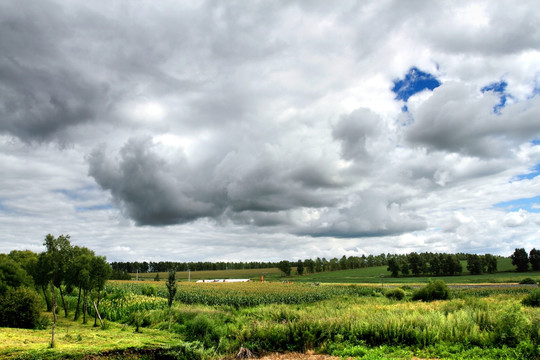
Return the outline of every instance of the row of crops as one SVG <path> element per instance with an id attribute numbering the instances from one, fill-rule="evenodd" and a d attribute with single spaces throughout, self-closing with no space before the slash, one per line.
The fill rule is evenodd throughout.
<path id="1" fill-rule="evenodd" d="M 187 304 L 220 305 L 224 305 L 236 307 L 241 307 L 280 303 L 285 304 L 299 304 L 310 303 L 331 298 L 340 295 L 369 295 L 379 290 L 369 287 L 347 286 L 333 285 L 317 286 L 305 284 L 271 283 L 251 282 L 247 283 L 211 283 L 207 284 L 187 283 L 179 283 L 175 300 Z M 126 301 L 127 294 L 137 297 L 139 295 L 153 295 L 157 298 L 166 299 L 167 291 L 163 284 L 154 285 L 117 282 L 111 282 L 106 291 L 107 299 L 111 299 L 111 305 L 122 306 L 122 301 Z"/>

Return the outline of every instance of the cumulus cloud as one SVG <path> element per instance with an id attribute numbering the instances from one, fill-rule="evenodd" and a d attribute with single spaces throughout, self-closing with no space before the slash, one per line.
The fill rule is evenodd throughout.
<path id="1" fill-rule="evenodd" d="M 467 1 L 404 4 L 399 1 L 341 3 L 292 1 L 259 3 L 227 2 L 72 2 L 23 0 L 0 3 L 0 158 L 5 176 L 0 177 L 0 224 L 6 233 L 0 251 L 8 251 L 23 228 L 29 244 L 48 232 L 67 233 L 119 260 L 164 257 L 147 246 L 149 236 L 161 237 L 165 253 L 196 258 L 244 259 L 251 256 L 280 258 L 409 251 L 490 251 L 503 254 L 514 247 L 532 243 L 537 216 L 530 208 L 527 216 L 494 205 L 539 196 L 540 179 L 533 170 L 540 162 L 540 108 L 538 86 L 540 70 L 540 23 L 535 1 L 471 3 Z"/>

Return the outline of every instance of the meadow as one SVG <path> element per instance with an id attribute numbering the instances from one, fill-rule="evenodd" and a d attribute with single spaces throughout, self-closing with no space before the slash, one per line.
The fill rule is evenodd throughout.
<path id="1" fill-rule="evenodd" d="M 537 359 L 540 355 L 540 308 L 523 305 L 521 301 L 539 288 L 532 286 L 507 286 L 503 283 L 530 277 L 540 281 L 540 273 L 501 273 L 474 277 L 467 274 L 454 278 L 463 284 L 496 282 L 495 286 L 450 288 L 450 299 L 427 302 L 411 300 L 418 286 L 426 285 L 422 278 L 384 278 L 385 283 L 381 284 L 380 269 L 370 268 L 316 274 L 318 281 L 312 275 L 294 276 L 287 281 L 236 283 L 195 283 L 196 277 L 191 274 L 192 282 L 180 281 L 171 314 L 167 306 L 166 276 L 159 276 L 163 281 L 108 281 L 100 305 L 100 312 L 105 321 L 104 327 L 94 327 L 93 317 L 84 325 L 81 320 L 71 321 L 76 302 L 76 293 L 66 295 L 69 319 L 59 310 L 57 330 L 57 348 L 49 349 L 51 323 L 44 320 L 43 329 L 31 330 L 1 328 L 0 333 L 0 357 L 8 359 L 93 359 L 97 357 L 113 359 L 232 359 L 240 348 L 247 348 L 257 356 L 273 352 L 321 353 L 343 358 L 374 359 L 487 359 Z M 389 296 L 390 291 L 403 293 L 402 300 Z M 214 272 L 205 278 L 225 278 L 224 274 Z M 354 284 L 361 279 L 371 279 L 363 284 Z M 239 270 L 232 270 L 230 275 L 235 278 Z M 173 318 L 169 331 L 169 315 Z"/>

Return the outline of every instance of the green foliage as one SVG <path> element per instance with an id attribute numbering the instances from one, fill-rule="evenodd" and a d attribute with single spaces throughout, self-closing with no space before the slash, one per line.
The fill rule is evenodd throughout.
<path id="1" fill-rule="evenodd" d="M 156 276 L 154 277 L 154 281 L 159 282 L 160 281 L 160 277 L 159 273 L 156 273 Z"/>
<path id="2" fill-rule="evenodd" d="M 143 286 L 141 290 L 142 294 L 142 295 L 149 296 L 156 296 L 156 290 L 155 286 L 146 285 L 144 286 Z"/>
<path id="3" fill-rule="evenodd" d="M 40 320 L 41 298 L 35 291 L 29 288 L 20 287 L 18 288 L 10 288 L 2 295 L 0 295 L 0 327 L 34 328 L 38 325 Z"/>
<path id="4" fill-rule="evenodd" d="M 516 266 L 518 272 L 524 272 L 528 271 L 528 261 L 529 263 L 528 255 L 525 250 L 524 248 L 516 248 L 514 252 L 511 256 L 512 262 L 512 264 Z"/>
<path id="5" fill-rule="evenodd" d="M 389 290 L 385 293 L 385 296 L 390 299 L 398 300 L 402 300 L 405 296 L 406 295 L 404 290 L 400 288 L 394 288 Z"/>
<path id="6" fill-rule="evenodd" d="M 536 281 L 533 279 L 529 277 L 527 278 L 525 278 L 518 283 L 520 284 L 536 284 Z"/>
<path id="7" fill-rule="evenodd" d="M 285 260 L 279 262 L 278 267 L 286 276 L 290 276 L 291 274 L 291 265 L 289 261 Z"/>
<path id="8" fill-rule="evenodd" d="M 537 288 L 529 293 L 522 301 L 522 304 L 527 306 L 536 307 L 540 307 L 540 288 Z"/>
<path id="9" fill-rule="evenodd" d="M 431 281 L 424 287 L 420 289 L 413 293 L 412 299 L 415 300 L 427 301 L 440 300 L 447 300 L 450 296 L 450 292 L 447 286 L 444 282 L 440 280 Z"/>
<path id="10" fill-rule="evenodd" d="M 177 292 L 176 277 L 176 270 L 173 268 L 169 270 L 168 281 L 167 279 L 166 285 L 168 293 L 168 304 L 169 308 L 171 308 Z"/>
<path id="11" fill-rule="evenodd" d="M 5 293 L 8 288 L 17 288 L 21 286 L 33 286 L 33 280 L 22 267 L 20 264 L 13 260 L 5 254 L 0 254 L 0 294 Z"/>
<path id="12" fill-rule="evenodd" d="M 191 320 L 187 321 L 185 325 L 185 329 L 186 339 L 190 341 L 200 341 L 207 348 L 218 346 L 220 339 L 224 334 L 223 328 L 212 318 L 203 313 L 201 313 Z"/>
<path id="13" fill-rule="evenodd" d="M 540 269 L 540 250 L 533 248 L 529 253 L 529 261 L 531 265 L 533 271 L 539 271 Z"/>

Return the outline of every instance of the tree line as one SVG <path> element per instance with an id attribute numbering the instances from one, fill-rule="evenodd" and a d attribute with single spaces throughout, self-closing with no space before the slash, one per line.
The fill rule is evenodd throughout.
<path id="1" fill-rule="evenodd" d="M 56 323 L 57 303 L 57 293 L 59 293 L 65 317 L 69 316 L 64 297 L 66 293 L 70 294 L 76 291 L 78 295 L 77 304 L 74 315 L 74 321 L 83 315 L 83 323 L 87 323 L 88 304 L 95 301 L 98 306 L 105 283 L 110 277 L 112 270 L 105 257 L 96 255 L 93 251 L 85 247 L 75 246 L 71 244 L 69 235 L 61 235 L 57 237 L 47 234 L 44 241 L 45 251 L 38 253 L 27 250 L 22 251 L 14 250 L 7 254 L 0 254 L 0 303 L 6 306 L 0 306 L 0 326 L 26 327 L 33 328 L 39 320 L 39 314 L 41 307 L 41 297 L 36 292 L 41 292 L 46 303 L 47 311 L 53 312 L 53 336 L 50 346 L 54 346 L 54 328 Z M 18 309 L 16 305 L 22 305 L 30 309 Z"/>
<path id="2" fill-rule="evenodd" d="M 175 262 L 171 261 L 149 262 L 144 261 L 142 262 L 111 262 L 110 264 L 113 270 L 113 278 L 124 278 L 129 273 L 141 273 L 166 272 L 173 267 L 178 271 L 186 271 L 231 270 L 254 269 L 279 268 L 281 262 L 258 262 L 254 261 L 250 262 Z M 360 268 L 385 265 L 387 264 L 387 255 L 381 253 L 380 255 L 356 256 L 344 256 L 340 259 L 334 258 L 328 260 L 324 257 L 313 260 L 309 259 L 301 261 L 309 273 L 318 272 Z M 299 262 L 288 262 L 293 266 L 297 266 Z"/>

